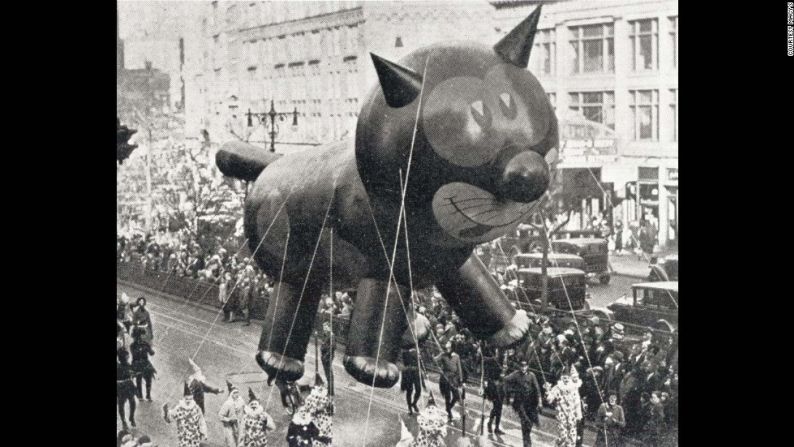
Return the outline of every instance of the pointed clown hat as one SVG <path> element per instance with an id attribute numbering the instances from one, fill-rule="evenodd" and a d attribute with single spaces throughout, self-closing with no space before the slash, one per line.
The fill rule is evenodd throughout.
<path id="1" fill-rule="evenodd" d="M 248 389 L 249 403 L 253 401 L 257 400 L 257 397 L 251 388 L 249 387 Z"/>
<path id="2" fill-rule="evenodd" d="M 183 382 L 183 396 L 192 396 L 192 394 L 188 385 L 186 382 Z"/>
<path id="3" fill-rule="evenodd" d="M 226 383 L 229 394 L 230 394 L 233 392 L 238 390 L 238 388 L 233 384 L 229 381 L 227 379 Z"/>

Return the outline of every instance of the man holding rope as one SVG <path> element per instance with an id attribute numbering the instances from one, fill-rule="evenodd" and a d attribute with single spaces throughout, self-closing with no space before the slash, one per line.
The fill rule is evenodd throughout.
<path id="1" fill-rule="evenodd" d="M 463 385 L 463 372 L 459 356 L 454 351 L 452 341 L 447 341 L 444 347 L 445 351 L 434 358 L 441 368 L 441 375 L 439 381 L 439 385 L 440 391 L 444 398 L 446 406 L 446 411 L 448 415 L 448 422 L 452 422 L 454 418 L 452 411 L 454 405 L 461 399 L 461 389 Z"/>
<path id="2" fill-rule="evenodd" d="M 529 369 L 527 361 L 521 361 L 519 370 L 508 375 L 505 379 L 505 394 L 507 398 L 507 403 L 510 404 L 519 416 L 521 425 L 523 444 L 524 447 L 531 447 L 531 439 L 530 437 L 533 424 L 539 424 L 539 411 L 542 406 L 541 395 L 541 391 L 537 380 L 535 376 Z"/>

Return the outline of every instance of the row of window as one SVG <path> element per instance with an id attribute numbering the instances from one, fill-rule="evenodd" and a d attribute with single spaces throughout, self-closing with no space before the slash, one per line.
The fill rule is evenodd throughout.
<path id="1" fill-rule="evenodd" d="M 660 141 L 660 111 L 659 90 L 629 90 L 629 106 L 632 118 L 632 139 L 636 141 Z M 609 91 L 605 92 L 572 92 L 568 94 L 568 110 L 581 114 L 588 120 L 600 123 L 614 130 L 615 126 L 615 105 L 614 92 Z M 669 116 L 669 125 L 665 126 L 673 131 L 666 137 L 673 141 L 677 141 L 678 117 L 678 89 L 669 89 Z M 549 100 L 556 110 L 556 93 L 549 93 Z"/>
<path id="2" fill-rule="evenodd" d="M 570 55 L 570 74 L 593 73 L 612 73 L 615 69 L 614 23 L 605 23 L 592 25 L 569 27 L 571 37 L 569 41 Z M 633 72 L 657 71 L 660 67 L 658 18 L 629 21 L 629 47 L 631 51 L 631 65 Z M 556 51 L 556 29 L 538 30 L 535 38 L 531 61 L 534 72 L 547 75 L 556 75 L 557 56 Z M 677 16 L 668 18 L 670 46 L 669 60 L 672 67 L 677 67 L 678 47 Z"/>

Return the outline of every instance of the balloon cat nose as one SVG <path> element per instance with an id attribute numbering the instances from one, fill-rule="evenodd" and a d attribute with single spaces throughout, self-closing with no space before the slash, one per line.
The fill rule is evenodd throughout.
<path id="1" fill-rule="evenodd" d="M 532 151 L 523 151 L 512 157 L 505 165 L 500 181 L 500 197 L 524 203 L 535 201 L 543 195 L 548 187 L 550 180 L 549 167 L 542 155 Z"/>

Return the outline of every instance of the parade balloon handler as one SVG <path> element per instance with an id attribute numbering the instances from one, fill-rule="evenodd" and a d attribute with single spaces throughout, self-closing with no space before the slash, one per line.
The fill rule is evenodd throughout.
<path id="1" fill-rule="evenodd" d="M 208 382 L 201 369 L 192 359 L 188 359 L 193 372 L 188 378 L 189 388 L 197 406 L 201 409 L 202 415 L 205 411 L 204 406 L 204 399 L 205 393 L 222 394 L 224 391 L 216 387 Z"/>
<path id="2" fill-rule="evenodd" d="M 504 382 L 505 376 L 504 370 L 500 364 L 498 358 L 498 352 L 495 352 L 493 356 L 484 355 L 483 359 L 484 397 L 492 402 L 492 408 L 490 412 L 487 425 L 488 433 L 499 435 L 505 434 L 500 428 L 503 405 L 505 398 Z"/>
<path id="3" fill-rule="evenodd" d="M 320 357 L 329 391 L 334 389 L 332 365 L 335 353 L 336 341 L 331 327 L 331 323 L 325 321 L 322 326 L 322 330 L 319 334 L 320 344 Z"/>
<path id="4" fill-rule="evenodd" d="M 178 447 L 199 447 L 201 442 L 207 439 L 207 428 L 203 413 L 195 401 L 187 383 L 183 383 L 183 397 L 173 409 L 169 409 L 169 403 L 163 404 L 163 417 L 166 422 L 170 424 L 173 419 L 176 423 L 177 431 Z"/>
<path id="5" fill-rule="evenodd" d="M 454 351 L 453 341 L 447 341 L 444 347 L 445 351 L 433 359 L 441 367 L 441 374 L 439 378 L 439 389 L 445 401 L 445 405 L 448 416 L 448 421 L 451 423 L 454 419 L 452 411 L 455 405 L 460 399 L 464 381 L 463 374 L 463 370 L 460 361 L 460 357 Z"/>
<path id="6" fill-rule="evenodd" d="M 226 447 L 237 447 L 243 438 L 244 433 L 243 426 L 245 402 L 241 396 L 238 388 L 227 380 L 227 387 L 229 395 L 226 401 L 222 404 L 218 414 L 223 427 L 224 437 Z"/>
<path id="7" fill-rule="evenodd" d="M 244 434 L 242 442 L 239 446 L 248 447 L 265 447 L 268 445 L 267 438 L 267 432 L 275 430 L 276 428 L 274 421 L 265 411 L 263 407 L 252 390 L 248 388 L 249 402 L 244 408 L 243 426 Z"/>
<path id="8" fill-rule="evenodd" d="M 520 420 L 522 433 L 523 445 L 527 447 L 531 446 L 531 432 L 533 424 L 539 424 L 539 413 L 542 406 L 541 395 L 541 391 L 534 373 L 529 371 L 528 362 L 524 360 L 520 362 L 520 369 L 506 376 L 504 380 L 505 395 L 508 403 L 518 415 Z"/>
<path id="9" fill-rule="evenodd" d="M 405 397 L 410 416 L 420 412 L 417 405 L 421 395 L 422 387 L 419 365 L 419 354 L 416 349 L 412 348 L 403 350 L 402 357 L 404 368 L 401 377 L 401 391 L 405 392 Z"/>
<path id="10" fill-rule="evenodd" d="M 132 427 L 136 426 L 135 420 L 136 400 L 135 396 L 136 392 L 135 385 L 132 378 L 134 374 L 132 367 L 129 363 L 129 353 L 126 351 L 118 351 L 117 374 L 117 398 L 118 412 L 121 419 L 123 428 L 128 429 L 127 421 L 125 417 L 125 404 L 129 401 L 129 423 Z"/>
<path id="11" fill-rule="evenodd" d="M 151 345 L 153 342 L 153 330 L 151 318 L 149 311 L 146 308 L 147 301 L 145 297 L 141 296 L 136 301 L 135 310 L 133 311 L 132 320 L 133 329 L 138 328 L 144 331 L 142 335 L 145 340 Z"/>
<path id="12" fill-rule="evenodd" d="M 149 343 L 144 337 L 145 330 L 136 326 L 133 330 L 133 336 L 134 340 L 130 347 L 132 355 L 132 370 L 134 371 L 136 384 L 136 394 L 139 399 L 143 399 L 143 383 L 145 380 L 146 388 L 146 400 L 152 402 L 151 393 L 152 381 L 156 373 L 156 370 L 150 361 L 148 356 L 156 354 Z"/>
<path id="13" fill-rule="evenodd" d="M 530 324 L 525 311 L 515 309 L 473 251 L 476 246 L 513 231 L 535 211 L 539 199 L 546 193 L 559 142 L 557 120 L 544 88 L 526 68 L 540 15 L 540 7 L 492 47 L 474 42 L 446 42 L 418 49 L 395 63 L 372 54 L 378 82 L 370 91 L 359 114 L 355 138 L 285 155 L 271 153 L 240 141 L 224 144 L 216 154 L 216 164 L 224 175 L 253 183 L 244 206 L 244 228 L 253 259 L 268 276 L 280 279 L 274 284 L 281 301 L 269 303 L 256 359 L 269 376 L 279 374 L 286 380 L 296 380 L 303 375 L 305 356 L 321 294 L 326 290 L 331 265 L 340 287 L 358 287 L 343 363 L 347 372 L 362 384 L 389 389 L 399 380 L 400 339 L 409 325 L 402 300 L 408 301 L 412 284 L 419 289 L 434 285 L 476 338 L 504 348 L 523 340 Z M 403 220 L 408 233 L 384 231 L 388 228 L 402 229 Z M 333 230 L 335 258 L 328 251 Z"/>

